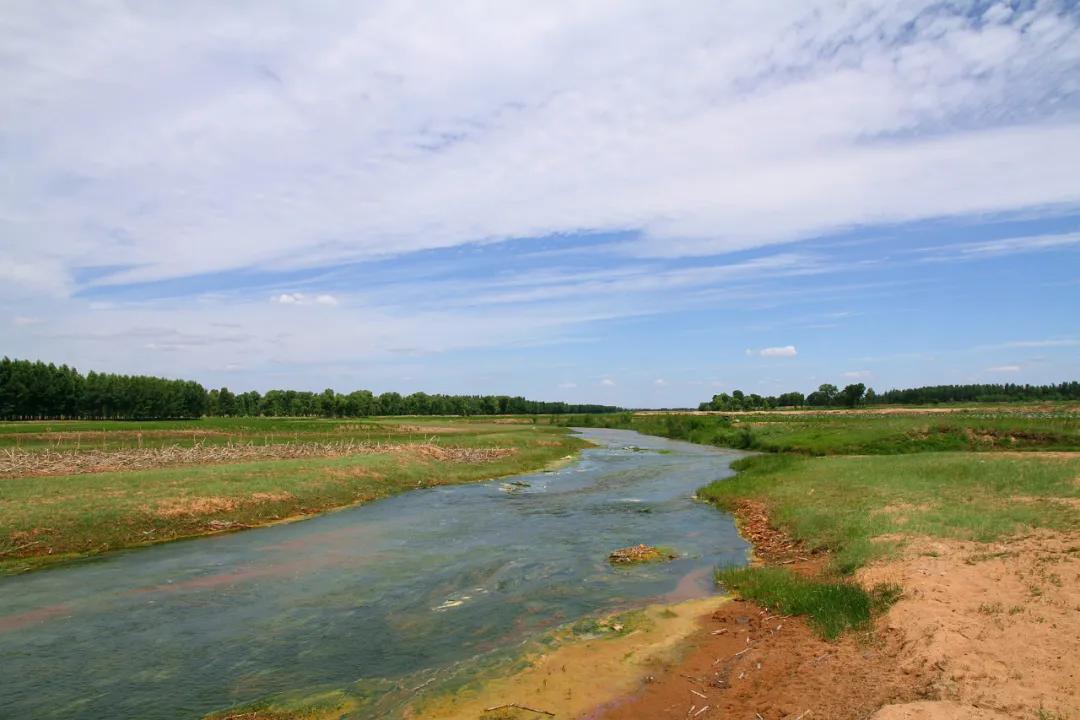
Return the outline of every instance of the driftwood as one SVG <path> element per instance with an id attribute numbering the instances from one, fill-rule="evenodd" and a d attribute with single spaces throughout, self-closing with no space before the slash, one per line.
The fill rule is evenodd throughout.
<path id="1" fill-rule="evenodd" d="M 517 703 L 507 703 L 483 709 L 485 712 L 491 712 L 499 709 L 508 708 L 514 708 L 524 710 L 530 712 L 546 715 L 551 717 L 555 717 L 555 713 L 540 709 L 530 707 Z"/>

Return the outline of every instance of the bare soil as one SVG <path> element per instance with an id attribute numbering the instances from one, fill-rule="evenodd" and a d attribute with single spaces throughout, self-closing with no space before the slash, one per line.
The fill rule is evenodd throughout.
<path id="1" fill-rule="evenodd" d="M 875 715 L 875 720 L 910 718 L 937 720 L 989 718 L 1074 718 L 1080 713 L 1080 531 L 1061 533 L 1043 531 L 1005 542 L 989 544 L 921 538 L 911 542 L 902 559 L 875 565 L 859 573 L 862 583 L 899 582 L 905 595 L 878 624 L 883 632 L 900 634 L 904 639 L 896 660 L 904 671 L 930 679 L 937 703 L 926 703 L 909 708 L 888 708 Z"/>

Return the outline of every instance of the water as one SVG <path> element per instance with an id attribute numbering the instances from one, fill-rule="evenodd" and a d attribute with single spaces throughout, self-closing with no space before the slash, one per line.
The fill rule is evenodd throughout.
<path id="1" fill-rule="evenodd" d="M 451 666 L 467 672 L 484 658 L 519 646 L 523 639 L 581 616 L 660 599 L 681 599 L 711 592 L 710 571 L 715 565 L 744 562 L 747 548 L 729 516 L 692 499 L 694 489 L 731 473 L 727 466 L 738 454 L 623 431 L 585 429 L 583 436 L 602 445 L 556 473 L 535 473 L 514 478 L 530 486 L 513 486 L 506 480 L 417 491 L 302 522 L 112 554 L 99 560 L 0 581 L 0 718 L 197 718 L 208 712 L 276 693 L 367 683 L 367 688 L 387 688 L 438 677 Z M 641 542 L 674 547 L 685 556 L 670 563 L 614 569 L 605 560 L 610 550 Z"/>

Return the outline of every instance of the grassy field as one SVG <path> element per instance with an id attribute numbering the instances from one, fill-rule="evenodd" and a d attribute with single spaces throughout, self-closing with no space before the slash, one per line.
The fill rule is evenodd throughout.
<path id="1" fill-rule="evenodd" d="M 601 416 L 569 420 L 629 429 L 699 443 L 764 451 L 736 462 L 737 475 L 700 489 L 699 496 L 733 512 L 745 501 L 764 502 L 771 522 L 811 550 L 828 550 L 830 562 L 819 577 L 806 579 L 782 567 L 722 568 L 717 577 L 723 585 L 782 613 L 805 614 L 824 636 L 833 637 L 844 628 L 863 628 L 890 593 L 859 588 L 849 576 L 870 561 L 897 552 L 909 537 L 942 537 L 989 542 L 1040 529 L 1067 530 L 1080 528 L 1080 414 L 1072 406 L 1046 407 L 1006 406 L 943 413 L 885 413 L 846 411 L 714 415 L 660 414 Z"/>
<path id="2" fill-rule="evenodd" d="M 8 423 L 0 425 L 0 573 L 11 573 L 122 548 L 256 526 L 382 498 L 405 490 L 480 480 L 537 469 L 577 451 L 585 444 L 559 428 L 534 426 L 529 420 L 414 418 L 357 422 L 340 420 L 241 418 L 186 422 L 103 423 L 99 422 Z M 88 457 L 115 459 L 115 464 L 133 469 L 57 474 Z M 37 460 L 34 475 L 3 474 L 4 466 L 20 467 Z M 270 452 L 269 459 L 241 459 L 253 452 Z M 108 463 L 85 466 L 107 470 Z M 195 458 L 196 462 L 178 465 L 176 461 Z M 304 457 L 288 457 L 302 450 Z"/>
<path id="3" fill-rule="evenodd" d="M 1071 404 L 1058 407 L 1003 406 L 998 411 L 984 408 L 943 413 L 914 410 L 888 413 L 833 410 L 810 412 L 733 413 L 727 414 L 617 414 L 554 419 L 561 424 L 630 428 L 646 434 L 658 435 L 703 444 L 771 452 L 783 452 L 813 455 L 892 454 L 940 451 L 1080 450 L 1080 413 Z"/>

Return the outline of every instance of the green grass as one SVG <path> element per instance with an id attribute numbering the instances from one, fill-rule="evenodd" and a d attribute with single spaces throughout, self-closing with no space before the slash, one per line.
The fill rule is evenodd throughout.
<path id="1" fill-rule="evenodd" d="M 438 435 L 441 445 L 517 448 L 513 455 L 481 463 L 445 462 L 407 453 L 180 466 L 136 471 L 82 474 L 56 477 L 26 477 L 0 480 L 0 574 L 19 572 L 101 552 L 268 523 L 386 497 L 411 489 L 476 481 L 535 470 L 580 449 L 586 443 L 557 428 L 537 428 L 529 424 L 462 423 L 457 426 L 442 418 L 438 425 L 454 431 Z M 315 420 L 298 422 L 320 430 L 326 423 Z M 310 439 L 311 433 L 299 436 L 302 441 Z"/>
<path id="2" fill-rule="evenodd" d="M 846 575 L 896 546 L 877 539 L 898 534 L 946 537 L 988 542 L 1036 528 L 1065 529 L 1080 526 L 1080 510 L 1054 498 L 1080 498 L 1080 458 L 1075 459 L 963 453 L 927 453 L 889 456 L 805 457 L 789 455 L 758 455 L 736 462 L 737 476 L 712 483 L 698 492 L 700 497 L 732 510 L 744 499 L 763 500 L 770 509 L 771 519 L 781 528 L 813 549 L 829 549 L 835 570 Z"/>
<path id="3" fill-rule="evenodd" d="M 866 412 L 849 413 L 830 411 L 802 413 L 785 412 L 702 415 L 680 414 L 657 414 L 637 415 L 629 413 L 554 418 L 550 421 L 562 424 L 633 429 L 643 433 L 715 446 L 763 451 L 818 455 L 874 454 L 879 455 L 927 452 L 1015 450 L 1080 450 L 1080 414 L 1068 408 L 1056 410 L 1029 410 L 1013 407 L 1006 410 L 968 410 L 942 414 L 886 414 Z"/>
<path id="4" fill-rule="evenodd" d="M 851 582 L 813 580 L 779 567 L 733 567 L 717 570 L 717 582 L 746 599 L 754 600 L 771 611 L 784 615 L 805 615 L 811 625 L 825 638 L 834 639 L 847 630 L 867 630 L 873 616 L 884 609 L 900 595 L 896 586 L 883 586 L 870 592 Z"/>

